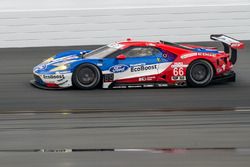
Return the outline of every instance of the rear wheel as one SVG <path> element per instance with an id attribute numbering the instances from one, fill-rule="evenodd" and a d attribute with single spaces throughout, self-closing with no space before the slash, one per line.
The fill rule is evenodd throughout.
<path id="1" fill-rule="evenodd" d="M 209 85 L 213 77 L 214 73 L 212 65 L 208 62 L 204 60 L 197 60 L 193 62 L 192 62 L 189 66 L 187 70 L 187 82 L 189 86 L 198 87 L 203 87 Z"/>
<path id="2" fill-rule="evenodd" d="M 101 74 L 99 70 L 95 65 L 89 64 L 83 64 L 79 66 L 78 66 L 74 72 L 72 77 L 72 81 L 74 86 L 80 89 L 93 89 L 97 87 L 99 83 L 101 78 Z"/>

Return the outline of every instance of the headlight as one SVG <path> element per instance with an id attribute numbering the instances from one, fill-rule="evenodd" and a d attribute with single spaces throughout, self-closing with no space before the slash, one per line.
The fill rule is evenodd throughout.
<path id="1" fill-rule="evenodd" d="M 61 71 L 68 69 L 69 65 L 65 64 L 67 65 L 61 65 L 50 70 L 50 72 Z"/>
<path id="2" fill-rule="evenodd" d="M 45 60 L 44 61 L 43 63 L 48 63 L 54 60 L 54 57 L 51 57 Z"/>

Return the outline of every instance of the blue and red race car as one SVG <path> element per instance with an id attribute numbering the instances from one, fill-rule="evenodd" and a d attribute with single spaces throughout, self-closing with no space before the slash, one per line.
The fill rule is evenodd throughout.
<path id="1" fill-rule="evenodd" d="M 104 46 L 92 51 L 86 50 L 76 50 L 60 53 L 48 59 L 37 66 L 33 68 L 34 79 L 30 82 L 37 87 L 46 89 L 55 88 L 65 88 L 73 86 L 80 89 L 93 89 L 98 87 L 107 88 L 161 87 L 176 86 L 184 86 L 201 87 L 209 85 L 213 80 L 235 81 L 235 74 L 232 70 L 233 66 L 236 62 L 237 58 L 237 49 L 243 48 L 244 44 L 230 37 L 223 35 L 211 35 L 211 39 L 222 42 L 225 51 L 220 51 L 213 47 L 207 47 L 184 44 L 179 44 L 162 41 L 158 42 L 136 41 L 129 39 L 124 42 L 118 42 Z"/>

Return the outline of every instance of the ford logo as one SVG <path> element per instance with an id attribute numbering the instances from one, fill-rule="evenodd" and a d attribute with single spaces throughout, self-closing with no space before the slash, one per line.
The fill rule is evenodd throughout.
<path id="1" fill-rule="evenodd" d="M 125 71 L 128 70 L 129 66 L 121 64 L 120 65 L 116 65 L 111 67 L 109 70 L 111 72 L 116 73 L 120 73 Z"/>

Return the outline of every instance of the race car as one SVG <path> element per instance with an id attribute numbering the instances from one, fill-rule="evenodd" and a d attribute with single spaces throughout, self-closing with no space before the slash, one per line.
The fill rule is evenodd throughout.
<path id="1" fill-rule="evenodd" d="M 237 59 L 237 49 L 244 49 L 244 43 L 222 34 L 211 35 L 212 40 L 220 41 L 224 47 L 224 51 L 220 51 L 214 47 L 206 47 L 187 44 L 180 44 L 163 41 L 156 42 L 140 41 L 134 41 L 128 38 L 126 41 L 113 43 L 99 48 L 95 50 L 73 50 L 60 53 L 44 61 L 33 69 L 34 79 L 30 82 L 38 88 L 51 89 L 61 89 L 70 87 L 74 87 L 80 89 L 92 89 L 100 87 L 105 88 L 128 88 L 151 87 L 187 86 L 196 87 L 203 87 L 208 85 L 214 81 L 235 81 L 236 74 L 231 70 Z"/>

